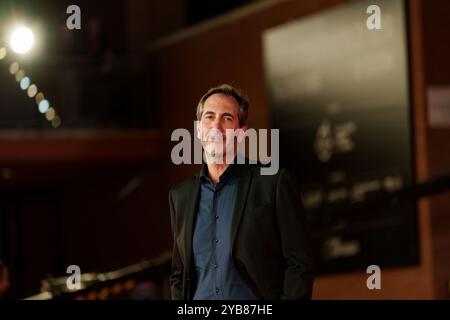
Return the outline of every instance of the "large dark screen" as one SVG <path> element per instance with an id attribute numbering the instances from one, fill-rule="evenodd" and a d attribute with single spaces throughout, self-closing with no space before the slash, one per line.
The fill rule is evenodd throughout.
<path id="1" fill-rule="evenodd" d="M 335 7 L 276 27 L 266 31 L 263 37 L 267 83 L 273 115 L 273 128 L 280 128 L 280 163 L 289 167 L 298 179 L 302 199 L 309 222 L 314 221 L 321 209 L 332 207 L 337 204 L 363 202 L 369 194 L 399 190 L 412 183 L 412 162 L 406 19 L 404 3 L 399 0 L 389 1 L 359 1 Z M 416 224 L 414 203 L 405 206 L 386 209 L 377 217 L 363 220 L 341 219 L 337 226 L 312 230 L 314 250 L 319 272 L 343 271 L 364 268 L 371 264 L 386 266 L 406 264 L 417 262 Z M 372 4 L 380 7 L 381 29 L 369 29 L 366 22 L 371 15 L 366 9 Z M 360 212 L 362 218 L 366 212 Z"/>

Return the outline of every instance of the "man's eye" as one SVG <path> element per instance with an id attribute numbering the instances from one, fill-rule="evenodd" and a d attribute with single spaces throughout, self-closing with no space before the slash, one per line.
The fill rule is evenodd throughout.
<path id="1" fill-rule="evenodd" d="M 212 119 L 212 115 L 206 115 L 205 118 L 208 119 Z"/>
<path id="2" fill-rule="evenodd" d="M 232 121 L 232 118 L 230 117 L 225 117 L 225 120 L 228 121 Z"/>

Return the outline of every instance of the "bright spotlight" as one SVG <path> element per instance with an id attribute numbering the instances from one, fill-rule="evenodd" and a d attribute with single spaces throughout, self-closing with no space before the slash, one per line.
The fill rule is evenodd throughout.
<path id="1" fill-rule="evenodd" d="M 39 110 L 42 114 L 46 113 L 49 108 L 49 104 L 48 100 L 44 100 L 46 99 L 42 100 L 38 105 L 38 108 Z"/>
<path id="2" fill-rule="evenodd" d="M 22 90 L 26 90 L 28 89 L 30 85 L 30 81 L 29 77 L 24 77 L 20 82 L 20 86 Z"/>
<path id="3" fill-rule="evenodd" d="M 19 54 L 23 54 L 28 52 L 32 47 L 34 42 L 34 36 L 32 32 L 29 28 L 23 27 L 19 27 L 12 32 L 10 40 L 10 44 L 13 51 Z"/>

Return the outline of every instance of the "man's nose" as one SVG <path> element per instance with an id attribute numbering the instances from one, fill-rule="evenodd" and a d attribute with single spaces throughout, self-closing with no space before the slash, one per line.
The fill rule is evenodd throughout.
<path id="1" fill-rule="evenodd" d="M 222 121 L 219 119 L 215 119 L 212 123 L 212 128 L 219 130 L 222 132 L 224 131 L 224 129 Z"/>

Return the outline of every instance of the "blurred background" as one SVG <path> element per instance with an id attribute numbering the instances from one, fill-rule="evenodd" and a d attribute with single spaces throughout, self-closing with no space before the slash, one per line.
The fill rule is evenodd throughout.
<path id="1" fill-rule="evenodd" d="M 170 160 L 172 130 L 183 127 L 192 132 L 197 102 L 209 88 L 225 82 L 242 89 L 250 98 L 249 126 L 256 129 L 279 128 L 281 165 L 289 167 L 296 177 L 310 233 L 317 274 L 313 299 L 448 299 L 450 295 L 450 182 L 450 45 L 444 36 L 450 32 L 450 2 L 442 0 L 307 0 L 168 0 L 69 1 L 63 0 L 0 0 L 0 297 L 12 299 L 170 299 L 168 276 L 172 243 L 168 202 L 168 189 L 199 171 L 199 165 L 174 165 Z M 81 268 L 82 288 L 67 290 L 67 267 L 74 264 Z M 368 290 L 366 283 L 370 264 L 381 267 L 381 290 Z M 366 12 L 370 4 L 380 7 L 381 29 L 370 29 L 372 12 Z M 67 28 L 76 11 L 66 11 L 71 4 L 80 8 L 81 29 Z"/>

